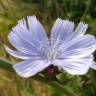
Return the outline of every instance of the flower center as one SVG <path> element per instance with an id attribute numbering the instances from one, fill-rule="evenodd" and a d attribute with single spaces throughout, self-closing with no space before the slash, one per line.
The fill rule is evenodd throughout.
<path id="1" fill-rule="evenodd" d="M 56 58 L 57 54 L 57 51 L 55 50 L 50 50 L 49 52 L 48 50 L 47 56 L 48 60 L 52 61 Z"/>
<path id="2" fill-rule="evenodd" d="M 46 57 L 49 61 L 53 61 L 57 56 L 57 51 L 58 53 L 57 49 L 53 48 L 53 46 L 49 43 L 47 44 L 43 41 L 40 46 L 39 49 L 43 54 L 45 57 L 46 55 Z"/>

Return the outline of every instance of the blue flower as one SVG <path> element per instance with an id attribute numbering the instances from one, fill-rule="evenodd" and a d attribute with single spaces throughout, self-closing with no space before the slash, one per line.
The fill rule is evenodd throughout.
<path id="1" fill-rule="evenodd" d="M 17 51 L 14 51 L 9 48 L 6 46 L 5 45 L 6 50 L 9 54 L 13 56 L 24 60 L 24 61 L 14 64 L 13 67 L 17 73 L 19 75 L 26 78 L 32 76 L 36 75 L 39 71 L 40 72 L 46 68 L 51 65 L 60 67 L 62 69 L 70 74 L 75 75 L 83 75 L 87 73 L 89 68 L 91 68 L 96 69 L 96 63 L 94 62 L 92 53 L 96 50 L 96 40 L 94 36 L 87 34 L 85 35 L 88 25 L 83 23 L 84 22 L 80 22 L 76 28 L 74 28 L 74 23 L 68 20 L 63 20 L 59 18 L 55 21 L 54 25 L 51 31 L 51 34 L 50 39 L 48 38 L 46 33 L 41 23 L 37 20 L 35 16 L 28 16 L 27 18 L 27 22 L 25 19 L 20 20 L 16 26 L 13 29 L 8 36 L 9 41 L 13 46 L 13 47 L 17 49 Z"/>

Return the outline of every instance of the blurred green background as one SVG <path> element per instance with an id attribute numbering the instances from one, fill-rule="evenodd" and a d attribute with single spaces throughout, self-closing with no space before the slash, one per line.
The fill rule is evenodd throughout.
<path id="1" fill-rule="evenodd" d="M 9 45 L 7 38 L 8 33 L 10 32 L 13 26 L 15 26 L 17 21 L 22 18 L 26 18 L 26 16 L 36 15 L 37 17 L 42 23 L 46 29 L 48 34 L 49 34 L 55 19 L 56 20 L 59 17 L 63 19 L 68 19 L 73 21 L 77 24 L 79 21 L 83 21 L 89 25 L 87 32 L 96 36 L 96 0 L 0 0 L 0 43 L 1 41 L 4 43 L 8 45 Z M 0 96 L 66 96 L 58 90 L 42 83 L 34 80 L 27 79 L 23 79 L 17 76 L 15 76 L 9 72 L 4 70 L 0 69 Z M 58 79 L 62 84 L 71 90 L 79 96 L 96 96 L 96 71 L 90 70 L 86 76 L 72 76 L 68 74 L 65 73 L 59 74 Z M 14 63 L 18 60 L 10 56 L 5 52 L 1 42 L 0 49 L 0 58 L 4 58 Z"/>

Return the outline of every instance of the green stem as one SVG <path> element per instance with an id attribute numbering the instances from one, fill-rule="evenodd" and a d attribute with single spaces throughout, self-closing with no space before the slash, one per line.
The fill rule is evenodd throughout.
<path id="1" fill-rule="evenodd" d="M 64 86 L 56 81 L 49 81 L 44 78 L 44 77 L 37 75 L 39 76 L 32 77 L 32 79 L 34 79 L 46 84 L 51 86 L 52 87 L 53 87 L 57 90 L 59 90 L 64 94 L 67 96 L 78 96 L 72 92 L 73 91 L 69 89 L 65 86 Z"/>
<path id="2" fill-rule="evenodd" d="M 81 18 L 81 20 L 82 22 L 87 14 L 88 14 L 90 7 L 92 0 L 88 0 L 87 2 L 89 3 L 86 4 L 86 8 Z"/>

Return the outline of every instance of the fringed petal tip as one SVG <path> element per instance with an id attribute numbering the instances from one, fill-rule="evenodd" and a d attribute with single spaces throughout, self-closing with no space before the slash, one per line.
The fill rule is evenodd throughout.
<path id="1" fill-rule="evenodd" d="M 96 70 L 96 62 L 94 62 L 94 64 L 90 67 L 95 70 Z"/>

